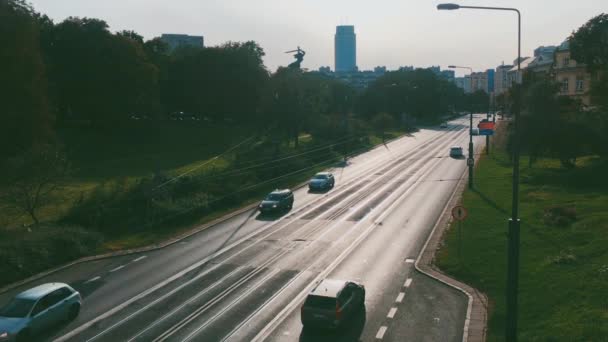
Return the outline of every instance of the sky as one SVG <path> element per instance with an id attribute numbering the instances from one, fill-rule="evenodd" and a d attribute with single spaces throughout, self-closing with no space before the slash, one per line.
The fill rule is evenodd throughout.
<path id="1" fill-rule="evenodd" d="M 228 41 L 256 41 L 262 46 L 266 54 L 264 61 L 269 70 L 273 71 L 292 62 L 292 54 L 283 53 L 299 46 L 307 52 L 302 67 L 313 71 L 321 66 L 335 67 L 333 42 L 336 24 L 354 25 L 357 36 L 357 64 L 360 70 L 369 70 L 377 66 L 386 66 L 389 70 L 408 65 L 419 67 L 457 65 L 470 66 L 476 71 L 494 68 L 502 63 L 511 64 L 517 56 L 517 18 L 515 12 L 471 10 L 437 11 L 436 5 L 445 1 L 433 0 L 170 0 L 29 0 L 36 10 L 59 22 L 70 16 L 99 18 L 106 21 L 112 31 L 133 30 L 150 39 L 164 33 L 179 33 L 204 36 L 206 46 L 218 45 Z M 522 56 L 532 55 L 534 48 L 543 45 L 558 45 L 589 19 L 599 14 L 608 12 L 608 0 L 465 0 L 457 2 L 461 5 L 511 7 L 518 8 L 522 13 Z M 457 76 L 469 72 L 457 70 Z"/>

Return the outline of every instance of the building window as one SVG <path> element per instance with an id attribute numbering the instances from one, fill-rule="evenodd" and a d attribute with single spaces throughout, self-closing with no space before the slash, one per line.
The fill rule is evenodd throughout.
<path id="1" fill-rule="evenodd" d="M 570 63 L 570 58 L 569 56 L 565 56 L 563 60 L 563 67 L 568 67 Z"/>
<path id="2" fill-rule="evenodd" d="M 563 78 L 561 82 L 561 92 L 564 93 L 568 93 L 569 89 L 569 79 L 567 78 Z"/>
<path id="3" fill-rule="evenodd" d="M 584 90 L 584 79 L 580 76 L 578 76 L 576 80 L 576 91 L 579 92 L 583 92 Z"/>

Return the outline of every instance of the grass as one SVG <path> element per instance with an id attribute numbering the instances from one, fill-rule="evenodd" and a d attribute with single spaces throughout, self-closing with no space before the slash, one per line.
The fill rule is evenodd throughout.
<path id="1" fill-rule="evenodd" d="M 575 169 L 563 169 L 557 160 L 546 159 L 538 161 L 532 168 L 522 167 L 521 172 L 520 199 L 521 233 L 518 334 L 521 341 L 606 341 L 608 334 L 608 187 L 605 177 L 608 172 L 608 162 L 597 157 L 579 158 Z M 504 341 L 506 271 L 507 267 L 507 221 L 510 216 L 511 202 L 511 166 L 504 152 L 497 150 L 491 157 L 482 157 L 476 173 L 475 190 L 464 192 L 462 203 L 469 211 L 469 215 L 462 225 L 463 234 L 461 258 L 458 257 L 457 230 L 454 225 L 446 234 L 445 244 L 437 256 L 437 264 L 444 271 L 486 293 L 490 300 L 490 313 L 488 327 L 488 341 Z M 577 217 L 558 226 L 549 214 L 551 208 L 566 209 Z"/>

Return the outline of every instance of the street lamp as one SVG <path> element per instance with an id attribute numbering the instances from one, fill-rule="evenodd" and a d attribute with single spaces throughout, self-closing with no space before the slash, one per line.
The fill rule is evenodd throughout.
<path id="1" fill-rule="evenodd" d="M 514 116 L 513 149 L 513 169 L 512 192 L 512 216 L 509 222 L 508 262 L 507 297 L 507 312 L 505 338 L 508 342 L 517 341 L 517 308 L 519 261 L 520 225 L 520 221 L 518 217 L 518 196 L 519 174 L 519 131 L 518 127 L 519 123 L 520 105 L 515 108 Z M 518 21 L 518 55 L 517 59 L 518 73 L 518 77 L 521 73 L 521 14 L 519 10 L 515 8 L 491 7 L 467 6 L 461 6 L 457 4 L 446 3 L 437 6 L 437 10 L 475 9 L 486 10 L 496 10 L 517 12 Z M 521 91 L 518 91 L 518 95 L 521 103 Z"/>
<path id="2" fill-rule="evenodd" d="M 469 142 L 469 157 L 467 161 L 468 169 L 468 179 L 469 189 L 473 189 L 473 178 L 474 164 L 473 145 L 472 132 L 473 126 L 472 128 L 473 122 L 473 108 L 471 107 L 470 117 Z M 471 92 L 472 90 L 472 78 L 473 70 L 471 67 L 457 66 L 453 65 L 449 65 L 448 68 L 454 69 L 458 68 L 463 69 L 467 69 L 470 71 L 471 79 Z M 446 4 L 449 5 L 454 5 L 452 4 Z"/>

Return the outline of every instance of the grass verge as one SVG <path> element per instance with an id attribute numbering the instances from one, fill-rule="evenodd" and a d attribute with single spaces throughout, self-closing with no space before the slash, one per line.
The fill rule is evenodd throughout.
<path id="1" fill-rule="evenodd" d="M 522 167 L 520 190 L 521 241 L 520 250 L 519 316 L 519 337 L 521 341 L 605 341 L 608 335 L 608 188 L 605 176 L 608 172 L 608 162 L 597 157 L 579 158 L 575 169 L 563 169 L 557 160 L 544 159 L 539 161 L 531 168 Z M 461 255 L 459 259 L 457 222 L 446 232 L 445 243 L 437 255 L 436 263 L 444 271 L 486 293 L 490 300 L 488 331 L 488 341 L 503 341 L 506 312 L 505 300 L 507 257 L 507 224 L 511 207 L 511 181 L 512 167 L 504 151 L 496 150 L 492 156 L 484 156 L 477 167 L 474 191 L 466 190 L 461 201 L 470 213 L 462 225 Z"/>

